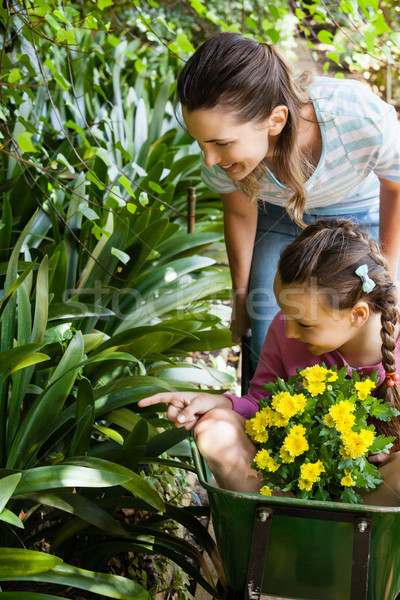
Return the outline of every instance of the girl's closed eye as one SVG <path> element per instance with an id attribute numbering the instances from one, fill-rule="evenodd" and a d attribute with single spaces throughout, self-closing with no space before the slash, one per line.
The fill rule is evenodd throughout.
<path id="1" fill-rule="evenodd" d="M 216 145 L 219 146 L 225 146 L 229 145 L 229 142 L 224 143 L 220 142 L 216 142 Z"/>
<path id="2" fill-rule="evenodd" d="M 299 326 L 303 328 L 311 328 L 312 326 L 313 325 L 302 324 L 304 323 L 298 322 Z"/>

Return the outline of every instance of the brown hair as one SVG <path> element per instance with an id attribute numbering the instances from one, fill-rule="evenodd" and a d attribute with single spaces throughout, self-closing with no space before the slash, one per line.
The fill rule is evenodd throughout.
<path id="1" fill-rule="evenodd" d="M 298 127 L 301 107 L 310 101 L 307 89 L 310 79 L 305 75 L 296 82 L 292 77 L 291 68 L 276 49 L 268 45 L 244 37 L 236 33 L 218 33 L 209 39 L 192 55 L 179 75 L 177 89 L 178 101 L 190 111 L 214 108 L 219 105 L 233 112 L 237 122 L 262 121 L 268 118 L 274 108 L 282 104 L 288 108 L 287 121 L 278 138 L 272 160 L 272 169 L 277 178 L 293 192 L 286 209 L 299 225 L 304 226 L 302 218 L 305 204 L 305 178 L 309 168 L 307 158 L 301 156 L 298 145 Z M 265 165 L 261 163 L 246 177 L 234 184 L 254 202 L 260 190 L 260 180 L 265 173 Z"/>
<path id="2" fill-rule="evenodd" d="M 386 373 L 394 373 L 396 369 L 396 349 L 395 328 L 398 320 L 397 303 L 397 290 L 391 277 L 387 261 L 380 252 L 378 245 L 374 242 L 350 220 L 335 218 L 333 219 L 320 219 L 307 226 L 293 242 L 282 251 L 278 265 L 278 272 L 283 285 L 315 281 L 318 287 L 327 289 L 326 302 L 332 306 L 334 301 L 339 310 L 351 308 L 361 299 L 367 302 L 372 312 L 381 314 L 382 364 Z M 390 402 L 393 407 L 400 410 L 400 385 L 396 381 L 392 387 L 388 387 L 386 378 L 378 390 L 378 396 Z M 394 435 L 400 439 L 400 421 L 398 417 L 393 417 L 390 423 L 374 422 L 378 429 L 386 435 Z M 368 268 L 368 276 L 377 284 L 370 293 L 363 292 L 362 281 L 354 271 L 365 263 Z"/>

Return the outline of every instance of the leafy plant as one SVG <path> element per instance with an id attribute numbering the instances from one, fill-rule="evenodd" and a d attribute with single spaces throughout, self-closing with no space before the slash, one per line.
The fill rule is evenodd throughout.
<path id="1" fill-rule="evenodd" d="M 375 434 L 375 426 L 367 423 L 367 418 L 373 417 L 386 422 L 400 413 L 388 403 L 369 395 L 377 383 L 377 374 L 361 379 L 355 370 L 349 379 L 347 366 L 338 371 L 335 366 L 328 369 L 323 365 L 315 365 L 299 371 L 296 376 L 291 376 L 286 383 L 279 378 L 276 383 L 269 382 L 264 386 L 271 397 L 260 402 L 260 411 L 251 419 L 246 422 L 246 431 L 260 447 L 254 459 L 255 467 L 264 472 L 265 484 L 261 490 L 262 494 L 271 495 L 273 489 L 281 488 L 285 491 L 293 490 L 299 498 L 322 500 L 338 500 L 353 503 L 362 503 L 362 498 L 354 488 L 370 491 L 376 488 L 383 480 L 377 466 L 368 462 L 368 454 L 372 452 L 388 453 L 395 438 Z"/>

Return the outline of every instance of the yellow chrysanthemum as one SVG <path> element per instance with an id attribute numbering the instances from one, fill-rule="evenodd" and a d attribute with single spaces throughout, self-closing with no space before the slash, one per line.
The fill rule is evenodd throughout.
<path id="1" fill-rule="evenodd" d="M 330 407 L 329 414 L 333 421 L 335 426 L 339 432 L 344 432 L 350 430 L 353 426 L 355 422 L 355 418 L 354 414 L 352 414 L 355 409 L 355 407 L 353 403 L 347 400 L 343 400 Z"/>
<path id="2" fill-rule="evenodd" d="M 300 375 L 308 381 L 314 381 L 312 382 L 321 381 L 325 381 L 326 376 L 328 372 L 326 368 L 320 365 L 313 365 L 315 366 L 307 367 L 301 371 L 300 370 Z"/>
<path id="3" fill-rule="evenodd" d="M 349 487 L 353 486 L 355 482 L 354 481 L 350 475 L 346 475 L 341 479 L 340 483 L 342 486 Z"/>
<path id="4" fill-rule="evenodd" d="M 312 396 L 316 396 L 322 393 L 326 390 L 326 382 L 332 382 L 336 381 L 338 377 L 337 374 L 332 371 L 325 368 L 320 365 L 315 365 L 311 367 L 308 367 L 300 372 L 300 374 L 303 378 L 303 386 L 310 392 Z"/>
<path id="5" fill-rule="evenodd" d="M 313 484 L 313 483 L 307 480 L 303 480 L 302 478 L 299 478 L 298 483 L 299 488 L 302 490 L 311 491 Z"/>
<path id="6" fill-rule="evenodd" d="M 309 449 L 309 445 L 305 436 L 306 430 L 303 425 L 294 425 L 289 432 L 286 437 L 282 445 L 282 449 L 286 450 L 290 455 L 295 457 L 300 455 Z"/>
<path id="7" fill-rule="evenodd" d="M 292 395 L 288 392 L 281 392 L 272 396 L 272 406 L 277 412 L 281 414 L 284 419 L 288 420 L 295 415 L 300 413 L 304 410 L 307 400 L 303 394 L 298 394 Z"/>
<path id="8" fill-rule="evenodd" d="M 329 374 L 327 378 L 328 383 L 329 382 L 333 382 L 337 380 L 338 378 L 338 374 L 329 370 L 328 372 Z"/>
<path id="9" fill-rule="evenodd" d="M 370 394 L 372 390 L 376 387 L 375 383 L 369 379 L 366 379 L 368 380 L 357 382 L 356 382 L 354 387 L 355 387 L 357 393 L 357 397 L 361 400 L 365 400 Z"/>
<path id="10" fill-rule="evenodd" d="M 256 463 L 257 468 L 261 469 L 265 469 L 271 472 L 274 472 L 278 470 L 281 465 L 275 461 L 271 456 L 268 450 L 264 449 L 260 449 L 262 450 L 258 451 L 254 459 L 255 465 Z"/>
<path id="11" fill-rule="evenodd" d="M 326 414 L 324 417 L 324 421 L 327 426 L 331 428 L 332 428 L 335 426 L 335 422 L 330 414 Z"/>
<path id="12" fill-rule="evenodd" d="M 325 468 L 322 462 L 319 460 L 314 463 L 304 463 L 300 468 L 300 476 L 298 482 L 299 488 L 303 490 L 311 491 L 313 485 L 318 479 L 321 473 L 325 472 Z"/>
<path id="13" fill-rule="evenodd" d="M 253 416 L 253 417 L 245 422 L 245 430 L 251 439 L 258 443 L 265 443 L 268 439 L 268 433 L 267 429 L 272 423 L 271 418 L 269 413 L 271 409 L 264 408 Z"/>
<path id="14" fill-rule="evenodd" d="M 359 433 L 352 431 L 343 432 L 341 438 L 342 438 L 343 446 L 339 451 L 343 458 L 355 458 L 363 456 L 374 441 L 374 432 L 370 430 L 364 429 L 359 432 Z"/>
<path id="15" fill-rule="evenodd" d="M 295 458 L 295 456 L 291 455 L 287 449 L 283 447 L 282 446 L 279 452 L 279 455 L 283 463 L 289 464 L 294 462 Z"/>
<path id="16" fill-rule="evenodd" d="M 265 496 L 270 496 L 272 495 L 272 491 L 270 487 L 266 485 L 264 485 L 260 490 L 260 494 L 261 494 Z"/>

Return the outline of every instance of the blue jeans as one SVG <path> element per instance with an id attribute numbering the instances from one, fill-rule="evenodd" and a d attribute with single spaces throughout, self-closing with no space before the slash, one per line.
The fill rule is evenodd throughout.
<path id="1" fill-rule="evenodd" d="M 252 363 L 257 364 L 262 346 L 269 326 L 273 318 L 279 309 L 273 291 L 273 284 L 281 249 L 291 243 L 301 231 L 300 227 L 290 218 L 285 209 L 271 204 L 266 204 L 266 208 L 260 207 L 258 217 L 258 222 L 252 261 L 248 301 L 248 310 L 251 321 L 252 339 Z M 378 241 L 379 235 L 379 207 L 373 207 L 369 211 L 352 214 L 344 214 L 339 217 L 350 219 L 365 227 L 372 239 Z M 302 217 L 307 224 L 319 218 L 332 218 L 338 215 L 312 215 L 308 214 Z"/>

